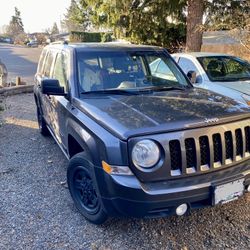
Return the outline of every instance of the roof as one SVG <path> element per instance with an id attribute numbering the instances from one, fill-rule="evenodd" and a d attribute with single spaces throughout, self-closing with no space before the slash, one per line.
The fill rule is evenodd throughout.
<path id="1" fill-rule="evenodd" d="M 138 45 L 127 43 L 114 42 L 98 43 L 72 43 L 66 44 L 62 42 L 57 42 L 59 43 L 56 43 L 48 45 L 48 47 L 54 46 L 59 47 L 61 48 L 65 46 L 66 47 L 73 48 L 79 51 L 84 50 L 110 50 L 139 50 L 162 50 L 163 48 L 155 46 L 145 45 Z"/>
<path id="2" fill-rule="evenodd" d="M 175 55 L 178 56 L 185 55 L 189 55 L 195 57 L 203 57 L 218 56 L 232 56 L 230 55 L 221 53 L 205 52 L 189 52 L 185 53 L 176 53 L 171 55 Z"/>

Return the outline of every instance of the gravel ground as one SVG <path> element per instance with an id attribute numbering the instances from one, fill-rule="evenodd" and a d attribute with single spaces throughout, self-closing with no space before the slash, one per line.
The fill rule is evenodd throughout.
<path id="1" fill-rule="evenodd" d="M 181 249 L 185 250 L 190 249 L 250 249 L 250 198 L 249 194 L 237 201 L 221 206 L 195 211 L 189 216 L 145 220 L 121 218 L 111 219 L 104 225 L 96 226 L 89 223 L 78 213 L 72 201 L 67 188 L 62 184 L 65 180 L 66 175 L 67 161 L 52 138 L 44 138 L 38 133 L 35 115 L 35 107 L 32 94 L 27 94 L 7 98 L 6 103 L 7 108 L 3 115 L 4 124 L 0 129 L 0 250 L 11 249 Z"/>

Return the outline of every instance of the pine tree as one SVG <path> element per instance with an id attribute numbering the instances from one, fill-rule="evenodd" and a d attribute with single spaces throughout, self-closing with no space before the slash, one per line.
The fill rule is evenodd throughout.
<path id="1" fill-rule="evenodd" d="M 65 17 L 63 21 L 62 20 L 62 25 L 63 29 L 65 29 L 70 32 L 73 31 L 85 31 L 89 21 L 86 17 L 86 10 L 87 9 L 83 8 L 88 6 L 82 1 L 81 0 L 81 5 L 79 0 L 71 0 L 71 2 L 70 6 L 67 10 L 67 12 L 64 17 Z"/>
<path id="2" fill-rule="evenodd" d="M 15 15 L 13 16 L 12 17 L 10 22 L 7 28 L 7 34 L 15 40 L 17 37 L 23 34 L 24 34 L 24 28 L 23 23 L 21 18 L 21 14 L 17 7 L 15 7 Z"/>
<path id="3" fill-rule="evenodd" d="M 51 30 L 51 35 L 54 35 L 59 34 L 59 31 L 56 21 L 53 25 L 52 29 Z"/>

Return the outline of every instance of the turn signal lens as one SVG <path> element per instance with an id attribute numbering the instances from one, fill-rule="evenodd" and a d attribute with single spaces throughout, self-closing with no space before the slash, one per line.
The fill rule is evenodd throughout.
<path id="1" fill-rule="evenodd" d="M 118 166 L 110 165 L 104 161 L 102 161 L 102 166 L 105 172 L 111 175 L 133 175 L 133 174 L 129 168 L 130 167 L 124 166 Z"/>
<path id="2" fill-rule="evenodd" d="M 104 161 L 102 161 L 102 166 L 105 172 L 109 174 L 111 174 L 112 170 L 110 165 Z"/>

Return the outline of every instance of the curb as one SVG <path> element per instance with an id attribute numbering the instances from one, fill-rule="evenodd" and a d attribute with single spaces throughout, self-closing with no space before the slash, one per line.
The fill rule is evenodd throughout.
<path id="1" fill-rule="evenodd" d="M 11 87 L 0 88 L 0 95 L 9 96 L 25 93 L 32 93 L 33 91 L 34 85 L 25 85 L 21 86 L 17 86 Z"/>

